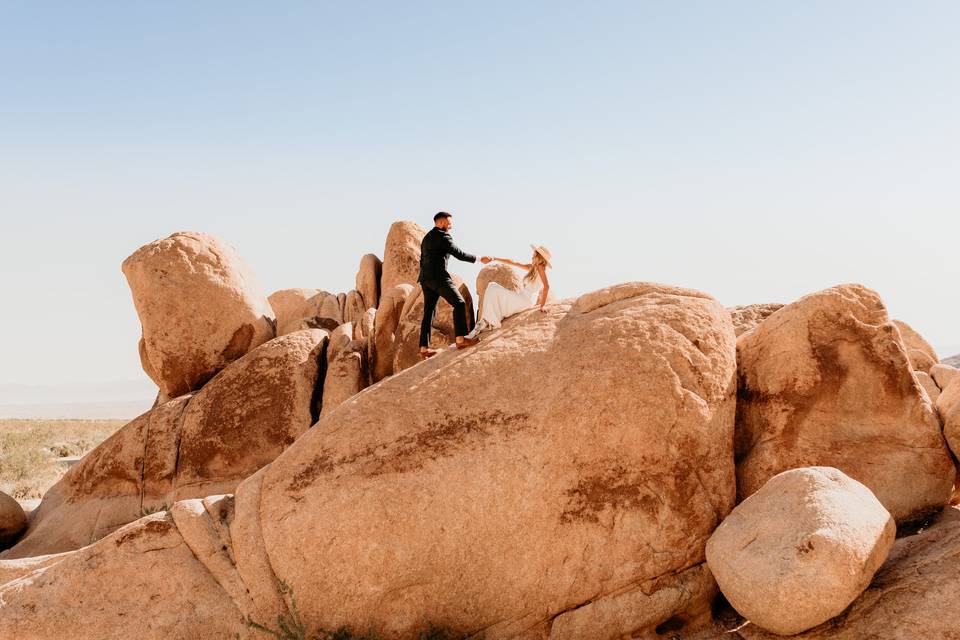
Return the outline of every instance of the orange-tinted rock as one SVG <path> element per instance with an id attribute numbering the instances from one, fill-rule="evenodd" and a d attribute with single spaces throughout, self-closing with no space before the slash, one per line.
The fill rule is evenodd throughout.
<path id="1" fill-rule="evenodd" d="M 180 397 L 155 408 L 127 424 L 70 468 L 63 478 L 46 493 L 23 539 L 3 556 L 11 558 L 66 551 L 92 543 L 146 512 L 171 505 L 176 500 L 232 491 L 240 481 L 275 458 L 314 422 L 319 408 L 314 406 L 319 362 L 327 336 L 324 331 L 307 330 L 276 338 L 233 363 L 195 395 Z"/>
<path id="2" fill-rule="evenodd" d="M 411 296 L 414 289 L 413 285 L 407 284 L 402 284 L 389 289 L 384 289 L 375 317 L 373 339 L 370 350 L 372 374 L 372 382 L 376 382 L 394 373 L 393 367 L 395 346 L 395 336 L 406 300 Z"/>
<path id="3" fill-rule="evenodd" d="M 772 476 L 789 469 L 808 466 L 833 466 L 868 487 L 899 522 L 940 510 L 950 498 L 955 472 L 941 433 L 940 424 L 911 369 L 897 327 L 888 320 L 886 311 L 877 293 L 858 285 L 843 285 L 807 296 L 785 307 L 738 339 L 739 392 L 737 428 L 738 491 L 742 499 L 759 489 Z"/>
<path id="4" fill-rule="evenodd" d="M 123 262 L 123 268 L 143 330 L 141 356 L 145 372 L 158 383 L 163 394 L 171 398 L 196 390 L 230 363 L 275 336 L 274 313 L 251 272 L 231 246 L 212 236 L 200 233 L 181 232 L 143 246 Z"/>
<path id="5" fill-rule="evenodd" d="M 380 259 L 374 254 L 367 254 L 362 257 L 355 280 L 355 288 L 360 294 L 365 304 L 369 308 L 375 308 L 379 305 L 380 291 L 381 293 L 380 283 L 383 265 Z"/>
<path id="6" fill-rule="evenodd" d="M 399 221 L 392 224 L 388 233 L 385 244 L 380 287 L 380 291 L 385 293 L 399 284 L 408 284 L 416 287 L 419 271 L 420 245 L 426 231 L 416 223 L 408 221 Z"/>

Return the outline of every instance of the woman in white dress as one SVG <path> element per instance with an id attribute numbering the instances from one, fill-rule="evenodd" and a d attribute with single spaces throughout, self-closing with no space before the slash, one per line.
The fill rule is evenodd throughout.
<path id="1" fill-rule="evenodd" d="M 530 308 L 536 304 L 542 312 L 548 299 L 550 287 L 546 269 L 551 267 L 551 254 L 547 248 L 539 245 L 530 245 L 534 251 L 530 263 L 526 264 L 503 258 L 492 258 L 492 260 L 524 270 L 523 287 L 519 292 L 508 289 L 495 282 L 489 283 L 483 293 L 483 300 L 477 324 L 468 337 L 473 338 L 482 331 L 499 328 L 504 319 Z"/>

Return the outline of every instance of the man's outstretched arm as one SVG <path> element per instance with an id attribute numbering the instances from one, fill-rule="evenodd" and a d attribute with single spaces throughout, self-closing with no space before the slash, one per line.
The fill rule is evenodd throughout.
<path id="1" fill-rule="evenodd" d="M 463 251 L 453 243 L 452 239 L 447 235 L 445 238 L 447 243 L 446 252 L 461 261 L 473 263 L 477 262 L 477 256 Z"/>

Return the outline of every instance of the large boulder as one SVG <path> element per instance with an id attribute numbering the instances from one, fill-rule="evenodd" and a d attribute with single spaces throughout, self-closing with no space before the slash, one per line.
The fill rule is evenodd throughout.
<path id="1" fill-rule="evenodd" d="M 933 525 L 916 535 L 898 539 L 884 564 L 864 593 L 840 616 L 794 638 L 798 640 L 932 639 L 953 640 L 958 638 L 957 620 L 960 616 L 960 510 L 948 507 Z M 747 625 L 732 635 L 719 630 L 715 637 L 737 640 L 774 640 L 781 637 L 764 632 L 755 626 Z"/>
<path id="2" fill-rule="evenodd" d="M 891 549 L 897 532 L 894 520 L 868 488 L 835 469 L 826 467 L 810 467 L 790 470 L 774 476 L 760 489 L 736 507 L 711 536 L 705 548 L 708 565 L 726 599 L 741 614 L 756 625 L 782 635 L 790 635 L 810 629 L 839 614 L 863 592 Z"/>
<path id="3" fill-rule="evenodd" d="M 381 280 L 383 263 L 375 254 L 366 254 L 361 259 L 355 279 L 355 288 L 359 292 L 367 307 L 375 308 L 379 305 L 379 301 L 381 289 Z"/>
<path id="4" fill-rule="evenodd" d="M 834 466 L 869 488 L 898 521 L 911 520 L 941 509 L 950 499 L 955 473 L 936 414 L 911 369 L 896 326 L 891 323 L 877 293 L 858 285 L 843 285 L 807 296 L 783 308 L 738 340 L 739 393 L 736 442 L 737 454 L 738 494 L 745 499 L 776 474 L 792 468 L 810 466 Z"/>
<path id="5" fill-rule="evenodd" d="M 406 298 L 396 330 L 393 357 L 393 372 L 397 373 L 412 366 L 420 361 L 419 352 L 419 339 L 424 310 L 423 289 L 419 286 Z M 438 302 L 432 325 L 430 347 L 442 349 L 450 346 L 456 339 L 452 306 L 442 298 Z M 467 330 L 473 329 L 475 316 L 471 292 L 462 279 L 455 275 L 452 278 L 466 304 Z"/>
<path id="6" fill-rule="evenodd" d="M 324 417 L 281 456 L 238 486 L 233 509 L 175 507 L 200 521 L 174 515 L 180 535 L 245 615 L 268 624 L 285 613 L 283 593 L 290 590 L 308 632 L 347 626 L 385 638 L 412 639 L 429 624 L 451 630 L 455 637 L 514 638 L 610 638 L 655 636 L 657 628 L 681 629 L 709 616 L 709 603 L 717 590 L 704 566 L 704 542 L 734 504 L 733 434 L 736 366 L 733 328 L 724 307 L 706 295 L 682 289 L 633 282 L 523 316 L 472 350 L 443 354 L 379 383 Z M 165 619 L 171 610 L 182 614 L 180 636 L 219 632 L 235 617 L 216 607 L 224 598 L 211 596 L 210 622 L 195 617 L 207 608 L 185 606 L 178 594 L 167 602 L 162 595 L 172 582 L 190 583 L 195 577 L 146 572 L 120 600 L 102 598 L 96 608 L 77 609 L 69 599 L 99 583 L 122 584 L 127 569 L 112 560 L 122 554 L 137 555 L 134 567 L 148 553 L 131 549 L 132 541 L 105 540 L 76 554 L 103 554 L 104 569 L 93 575 L 69 570 L 63 561 L 44 570 L 42 584 L 0 589 L 0 635 L 30 640 L 46 636 L 35 630 L 37 611 L 49 612 L 79 640 L 96 637 L 94 621 L 108 618 L 118 633 L 125 630 L 143 640 L 168 637 L 169 629 L 144 630 L 138 599 L 151 604 L 144 612 Z M 197 603 L 206 600 L 182 587 Z"/>
<path id="7" fill-rule="evenodd" d="M 420 245 L 426 231 L 416 223 L 408 221 L 399 221 L 392 224 L 388 233 L 385 244 L 380 287 L 380 292 L 386 292 L 399 284 L 405 284 L 416 285 L 419 273 Z"/>
<path id="8" fill-rule="evenodd" d="M 482 305 L 487 286 L 494 281 L 509 290 L 518 292 L 523 289 L 522 274 L 516 269 L 508 265 L 497 263 L 492 263 L 483 267 L 478 274 L 476 282 L 476 290 L 479 301 L 476 310 L 478 314 L 482 312 Z"/>
<path id="9" fill-rule="evenodd" d="M 0 491 L 0 550 L 7 548 L 14 541 L 15 541 L 27 526 L 27 518 L 23 509 L 15 499 Z"/>
<path id="10" fill-rule="evenodd" d="M 29 529 L 19 543 L 3 555 L 12 558 L 65 551 L 84 546 L 151 511 L 165 508 L 176 500 L 232 491 L 240 481 L 273 459 L 316 421 L 319 410 L 319 363 L 327 337 L 324 331 L 306 330 L 271 340 L 229 366 L 195 395 L 180 397 L 161 405 L 133 420 L 81 459 L 47 493 L 33 515 Z"/>
<path id="11" fill-rule="evenodd" d="M 939 358 L 931 345 L 917 332 L 908 324 L 899 320 L 892 320 L 898 329 L 912 366 L 916 370 L 928 373 L 931 367 L 939 362 Z"/>
<path id="12" fill-rule="evenodd" d="M 157 382 L 163 395 L 172 398 L 197 389 L 230 363 L 275 336 L 274 314 L 252 273 L 233 248 L 213 236 L 201 233 L 181 232 L 143 246 L 123 262 L 122 268 L 131 290 L 135 307 L 143 328 L 141 355 L 146 373 Z"/>
<path id="13" fill-rule="evenodd" d="M 780 303 L 759 303 L 755 304 L 737 306 L 729 309 L 730 314 L 735 328 L 736 335 L 739 336 L 752 330 L 774 313 L 783 307 L 784 305 Z"/>
<path id="14" fill-rule="evenodd" d="M 396 333 L 407 298 L 411 296 L 414 289 L 413 285 L 407 284 L 399 284 L 390 289 L 384 289 L 375 317 L 372 341 L 370 345 L 371 377 L 372 382 L 376 382 L 393 374 L 393 368 Z"/>

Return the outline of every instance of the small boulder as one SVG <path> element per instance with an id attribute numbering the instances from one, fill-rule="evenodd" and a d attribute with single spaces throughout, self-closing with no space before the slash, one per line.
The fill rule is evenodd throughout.
<path id="1" fill-rule="evenodd" d="M 366 254 L 361 259 L 358 271 L 355 280 L 355 287 L 362 297 L 367 307 L 377 307 L 379 304 L 380 292 L 380 282 L 382 274 L 382 262 L 375 254 Z"/>
<path id="2" fill-rule="evenodd" d="M 0 491 L 0 551 L 6 548 L 13 542 L 14 542 L 27 526 L 27 518 L 23 509 L 15 499 Z"/>
<path id="3" fill-rule="evenodd" d="M 960 377 L 954 379 L 943 389 L 936 402 L 936 407 L 943 424 L 943 433 L 951 450 L 956 458 L 960 459 Z"/>
<path id="4" fill-rule="evenodd" d="M 285 335 L 305 329 L 322 329 L 329 332 L 344 322 L 340 301 L 337 295 L 321 290 L 292 289 L 279 292 L 270 297 L 283 293 L 291 297 L 286 303 L 282 313 L 278 312 L 277 335 Z M 294 296 L 308 293 L 312 291 L 312 294 L 296 303 Z"/>
<path id="5" fill-rule="evenodd" d="M 952 366 L 944 364 L 936 364 L 930 368 L 929 373 L 938 387 L 942 390 L 946 389 L 949 384 L 960 374 L 960 370 Z"/>
<path id="6" fill-rule="evenodd" d="M 920 371 L 929 372 L 929 368 L 934 364 L 939 363 L 939 358 L 931 345 L 917 332 L 908 324 L 899 320 L 891 321 L 896 325 L 900 333 L 901 338 L 909 356 L 914 369 Z M 912 353 L 915 351 L 920 353 Z"/>
<path id="7" fill-rule="evenodd" d="M 364 299 L 360 293 L 355 290 L 351 290 L 346 294 L 344 303 L 343 316 L 344 323 L 357 323 L 366 311 L 367 307 Z"/>
<path id="8" fill-rule="evenodd" d="M 739 336 L 752 330 L 771 315 L 783 307 L 784 305 L 780 303 L 759 303 L 748 305 L 738 306 L 728 309 L 735 329 L 736 335 Z"/>
<path id="9" fill-rule="evenodd" d="M 317 289 L 301 288 L 292 288 L 276 291 L 269 296 L 268 300 L 275 314 L 278 335 L 284 335 L 298 329 L 292 327 L 298 327 L 302 318 L 300 314 L 306 301 L 321 292 Z"/>
<path id="10" fill-rule="evenodd" d="M 941 389 L 939 387 L 934 381 L 930 375 L 921 371 L 914 371 L 915 375 L 918 381 L 931 402 L 931 403 L 935 403 L 941 393 Z"/>
<path id="11" fill-rule="evenodd" d="M 425 230 L 416 223 L 408 221 L 399 221 L 391 225 L 385 244 L 380 287 L 381 292 L 388 291 L 398 284 L 405 284 L 416 285 L 418 279 L 421 241 L 426 234 Z"/>
<path id="12" fill-rule="evenodd" d="M 214 236 L 202 233 L 180 232 L 141 247 L 123 262 L 122 269 L 130 288 L 143 331 L 141 355 L 146 373 L 156 381 L 165 397 L 173 398 L 198 389 L 227 365 L 275 336 L 274 313 L 250 270 L 232 247 Z"/>
<path id="13" fill-rule="evenodd" d="M 497 263 L 491 263 L 481 269 L 477 276 L 476 285 L 476 290 L 478 297 L 477 313 L 481 313 L 484 295 L 487 287 L 491 282 L 495 282 L 509 290 L 518 292 L 523 289 L 522 276 L 518 270 L 508 265 Z"/>
<path id="14" fill-rule="evenodd" d="M 725 597 L 739 613 L 758 626 L 781 635 L 795 634 L 812 628 L 839 614 L 862 593 L 886 558 L 895 540 L 896 528 L 893 518 L 868 488 L 835 469 L 827 467 L 810 467 L 790 470 L 773 477 L 760 489 L 735 508 L 712 534 L 706 545 L 707 563 Z"/>

